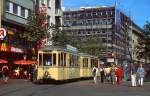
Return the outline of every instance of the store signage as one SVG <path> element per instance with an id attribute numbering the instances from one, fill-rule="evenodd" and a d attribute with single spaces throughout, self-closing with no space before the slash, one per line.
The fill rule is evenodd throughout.
<path id="1" fill-rule="evenodd" d="M 11 52 L 23 53 L 23 50 L 19 48 L 11 47 Z"/>
<path id="2" fill-rule="evenodd" d="M 20 53 L 24 53 L 23 49 L 18 48 L 11 46 L 7 45 L 6 43 L 2 43 L 1 45 L 0 43 L 0 51 L 7 52 L 11 52 Z"/>
<path id="3" fill-rule="evenodd" d="M 0 47 L 0 51 L 5 51 L 5 52 L 9 50 L 7 44 L 6 43 L 2 43 Z"/>
<path id="4" fill-rule="evenodd" d="M 4 28 L 0 28 L 0 39 L 4 40 L 3 39 L 5 38 L 6 34 L 6 30 Z"/>
<path id="5" fill-rule="evenodd" d="M 114 62 L 114 58 L 107 58 L 107 62 Z"/>

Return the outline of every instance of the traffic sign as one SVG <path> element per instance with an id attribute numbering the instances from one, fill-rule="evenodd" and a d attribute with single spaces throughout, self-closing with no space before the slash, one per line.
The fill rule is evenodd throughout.
<path id="1" fill-rule="evenodd" d="M 4 28 L 0 28 L 0 39 L 4 39 L 6 35 L 7 34 L 5 29 Z"/>

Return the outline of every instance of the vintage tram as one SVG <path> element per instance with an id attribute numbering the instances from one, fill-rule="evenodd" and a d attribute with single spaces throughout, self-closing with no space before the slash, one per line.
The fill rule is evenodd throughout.
<path id="1" fill-rule="evenodd" d="M 37 75 L 37 80 L 41 80 L 46 78 L 55 80 L 57 81 L 70 80 L 83 78 L 87 78 L 92 77 L 92 70 L 93 66 L 99 66 L 99 61 L 98 57 L 94 56 L 84 53 L 79 53 L 77 49 L 69 45 L 67 45 L 67 47 L 49 46 L 48 46 L 44 48 L 39 50 L 38 53 L 38 58 Z"/>

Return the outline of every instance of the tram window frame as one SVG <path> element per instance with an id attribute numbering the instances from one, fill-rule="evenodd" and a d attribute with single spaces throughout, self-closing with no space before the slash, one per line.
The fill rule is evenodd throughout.
<path id="1" fill-rule="evenodd" d="M 61 62 L 60 64 L 61 60 L 61 53 L 59 53 L 58 56 L 58 66 L 61 66 Z"/>
<path id="2" fill-rule="evenodd" d="M 64 66 L 66 66 L 66 53 L 64 53 Z"/>
<path id="3" fill-rule="evenodd" d="M 83 58 L 83 67 L 86 68 L 88 67 L 88 58 Z"/>
<path id="4" fill-rule="evenodd" d="M 43 65 L 42 60 L 43 62 L 42 58 L 42 54 L 40 52 L 39 57 L 39 66 L 42 66 Z"/>
<path id="5" fill-rule="evenodd" d="M 76 59 L 76 55 L 74 55 L 70 54 L 69 57 L 69 67 L 76 67 L 77 65 Z"/>
<path id="6" fill-rule="evenodd" d="M 52 58 L 52 54 L 43 54 L 43 66 L 52 66 L 52 62 L 54 61 L 52 60 L 53 58 Z M 49 63 L 49 61 L 48 61 L 48 57 L 51 57 L 51 62 Z M 50 55 L 50 56 L 46 56 L 46 55 Z M 50 59 L 49 59 L 50 60 Z M 49 63 L 49 64 L 48 63 Z"/>
<path id="7" fill-rule="evenodd" d="M 52 65 L 55 66 L 56 66 L 56 53 L 53 53 L 53 55 L 52 62 L 53 60 Z"/>
<path id="8" fill-rule="evenodd" d="M 63 53 L 60 53 L 60 66 L 63 66 Z"/>

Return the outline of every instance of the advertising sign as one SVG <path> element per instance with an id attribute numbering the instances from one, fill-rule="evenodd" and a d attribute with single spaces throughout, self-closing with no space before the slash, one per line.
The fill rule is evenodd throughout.
<path id="1" fill-rule="evenodd" d="M 4 28 L 0 28 L 0 39 L 4 40 L 3 39 L 5 38 L 6 34 L 7 34 L 5 29 Z"/>

